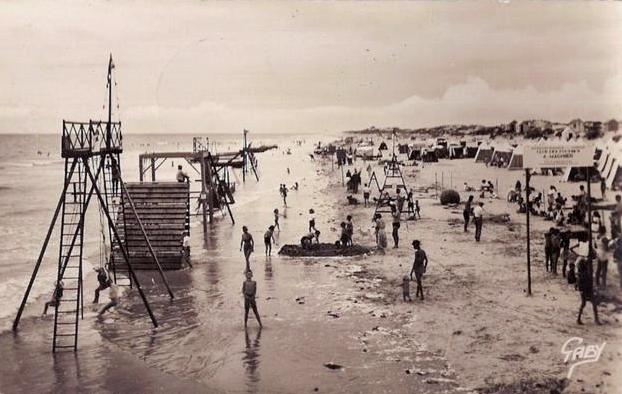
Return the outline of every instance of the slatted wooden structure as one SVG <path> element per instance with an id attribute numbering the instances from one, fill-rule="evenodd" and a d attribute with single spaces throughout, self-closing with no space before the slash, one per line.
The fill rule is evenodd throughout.
<path id="1" fill-rule="evenodd" d="M 122 229 L 122 240 L 127 248 L 131 263 L 133 268 L 147 270 L 158 269 L 148 248 L 147 240 L 142 235 L 140 225 L 136 216 L 140 219 L 153 249 L 163 269 L 168 270 L 181 268 L 183 260 L 181 250 L 184 232 L 189 230 L 189 184 L 180 182 L 139 182 L 125 184 L 128 193 L 132 199 L 125 198 L 118 217 L 118 228 Z M 115 263 L 114 270 L 123 271 L 126 267 L 119 246 L 115 245 L 113 249 L 113 259 Z M 133 202 L 136 215 L 130 206 Z"/>

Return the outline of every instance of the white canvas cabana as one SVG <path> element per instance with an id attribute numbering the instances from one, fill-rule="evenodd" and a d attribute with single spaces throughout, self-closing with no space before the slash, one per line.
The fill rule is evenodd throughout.
<path id="1" fill-rule="evenodd" d="M 507 169 L 512 170 L 522 170 L 523 168 L 523 155 L 524 151 L 523 147 L 520 145 L 513 150 Z"/>
<path id="2" fill-rule="evenodd" d="M 485 163 L 490 161 L 492 157 L 494 151 L 493 147 L 486 143 L 481 143 L 483 144 L 480 144 L 477 152 L 475 158 L 475 162 L 483 162 Z"/>

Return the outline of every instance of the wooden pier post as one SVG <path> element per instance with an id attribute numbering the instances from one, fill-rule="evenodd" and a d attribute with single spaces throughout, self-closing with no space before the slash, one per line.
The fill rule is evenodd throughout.
<path id="1" fill-rule="evenodd" d="M 151 178 L 152 182 L 155 182 L 156 178 L 156 171 L 155 162 L 155 158 L 151 158 Z"/>

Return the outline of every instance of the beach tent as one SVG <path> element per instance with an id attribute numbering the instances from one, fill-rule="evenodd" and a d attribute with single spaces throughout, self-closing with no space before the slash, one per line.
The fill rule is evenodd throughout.
<path id="1" fill-rule="evenodd" d="M 492 157 L 494 151 L 493 147 L 486 143 L 483 143 L 479 145 L 478 150 L 475 156 L 475 162 L 481 162 L 485 163 L 489 162 Z"/>
<path id="2" fill-rule="evenodd" d="M 440 145 L 435 145 L 434 149 L 435 153 L 437 159 L 441 159 L 448 158 L 449 156 L 449 150 L 446 146 Z"/>
<path id="3" fill-rule="evenodd" d="M 514 148 L 507 144 L 499 144 L 494 146 L 493 153 L 491 157 L 491 165 L 497 165 L 503 162 L 503 167 L 507 166 L 511 159 Z"/>
<path id="4" fill-rule="evenodd" d="M 379 144 L 378 150 L 388 150 L 387 144 L 383 141 Z"/>
<path id="5" fill-rule="evenodd" d="M 423 149 L 421 153 L 421 160 L 424 162 L 438 162 L 438 158 L 436 154 L 436 150 L 432 149 Z"/>
<path id="6" fill-rule="evenodd" d="M 448 148 L 449 152 L 449 158 L 452 159 L 458 159 L 465 158 L 466 156 L 466 146 L 453 144 L 450 144 Z"/>
<path id="7" fill-rule="evenodd" d="M 510 170 L 522 170 L 523 168 L 523 154 L 524 150 L 522 146 L 518 145 L 513 151 L 507 167 Z"/>

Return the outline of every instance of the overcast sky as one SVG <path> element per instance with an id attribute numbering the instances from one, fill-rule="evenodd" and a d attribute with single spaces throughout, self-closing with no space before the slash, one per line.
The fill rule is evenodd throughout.
<path id="1" fill-rule="evenodd" d="M 513 2 L 508 4 L 491 2 L 299 2 L 288 2 L 112 1 L 0 1 L 0 133 L 58 132 L 62 119 L 81 120 L 104 117 L 106 67 L 110 51 L 115 59 L 120 116 L 126 133 L 153 132 L 240 132 L 244 127 L 255 132 L 331 132 L 377 126 L 418 127 L 454 123 L 496 124 L 514 119 L 541 118 L 568 121 L 575 117 L 603 120 L 622 117 L 622 2 Z"/>

